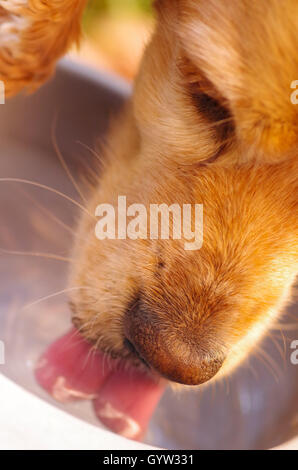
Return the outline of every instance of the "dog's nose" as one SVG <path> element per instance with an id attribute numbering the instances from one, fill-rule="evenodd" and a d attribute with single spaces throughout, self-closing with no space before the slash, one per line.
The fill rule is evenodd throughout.
<path id="1" fill-rule="evenodd" d="M 223 364 L 225 357 L 221 352 L 210 350 L 206 347 L 206 340 L 203 346 L 192 330 L 183 328 L 183 331 L 176 326 L 169 324 L 164 325 L 156 316 L 149 314 L 138 308 L 129 311 L 125 317 L 124 328 L 126 337 L 130 344 L 130 349 L 134 349 L 141 360 L 151 367 L 166 379 L 185 385 L 198 385 L 207 382 L 217 374 Z"/>

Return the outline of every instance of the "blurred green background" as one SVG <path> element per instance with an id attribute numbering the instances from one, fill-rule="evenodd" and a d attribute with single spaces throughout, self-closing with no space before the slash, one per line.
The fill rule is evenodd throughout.
<path id="1" fill-rule="evenodd" d="M 85 24 L 88 28 L 89 23 L 98 15 L 108 15 L 131 14 L 135 15 L 142 14 L 147 14 L 151 15 L 152 9 L 152 0 L 90 0 L 85 13 Z"/>
<path id="2" fill-rule="evenodd" d="M 154 25 L 154 16 L 152 12 L 152 0 L 90 0 L 85 11 L 83 23 L 83 39 L 79 50 L 75 49 L 71 51 L 71 57 L 94 67 L 114 73 L 122 76 L 128 80 L 133 80 L 138 70 L 140 62 L 145 46 L 148 42 Z"/>

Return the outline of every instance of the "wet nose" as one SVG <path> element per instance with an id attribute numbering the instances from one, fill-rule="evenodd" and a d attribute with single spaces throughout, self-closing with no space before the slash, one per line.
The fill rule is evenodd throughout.
<path id="1" fill-rule="evenodd" d="M 177 325 L 169 324 L 164 324 L 157 317 L 138 308 L 129 311 L 126 315 L 124 323 L 125 336 L 129 342 L 130 346 L 140 358 L 145 363 L 165 378 L 171 381 L 186 385 L 199 385 L 208 381 L 216 375 L 223 364 L 225 357 L 221 352 L 209 349 L 205 340 L 203 345 L 196 334 L 190 329 L 183 328 L 183 332 Z"/>

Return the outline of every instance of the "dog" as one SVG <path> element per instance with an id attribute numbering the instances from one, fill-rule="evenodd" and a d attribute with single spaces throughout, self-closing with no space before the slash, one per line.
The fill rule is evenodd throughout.
<path id="1" fill-rule="evenodd" d="M 91 191 L 87 209 L 93 215 L 99 203 L 115 204 L 119 195 L 126 195 L 128 204 L 202 204 L 204 208 L 204 241 L 201 250 L 185 251 L 184 240 L 97 240 L 94 235 L 94 219 L 83 213 L 78 227 L 69 282 L 71 286 L 88 286 L 72 292 L 70 301 L 75 327 L 101 351 L 128 361 L 136 367 L 152 370 L 173 384 L 198 385 L 232 372 L 247 357 L 280 314 L 284 306 L 290 299 L 298 269 L 298 107 L 291 102 L 291 83 L 298 78 L 298 5 L 296 0 L 157 0 L 154 5 L 156 13 L 156 28 L 150 43 L 146 49 L 131 99 L 110 130 L 103 157 L 105 165 Z M 52 75 L 57 59 L 62 56 L 73 42 L 79 40 L 81 17 L 87 0 L 22 0 L 16 1 L 0 1 L 0 76 L 5 83 L 7 97 L 24 90 L 33 91 Z"/>

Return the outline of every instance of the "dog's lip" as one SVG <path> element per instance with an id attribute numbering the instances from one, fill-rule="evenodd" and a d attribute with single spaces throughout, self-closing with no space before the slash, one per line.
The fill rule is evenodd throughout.
<path id="1" fill-rule="evenodd" d="M 142 357 L 134 346 L 132 342 L 127 338 L 124 339 L 124 344 L 127 349 L 129 350 L 131 359 L 132 361 L 135 359 L 136 359 L 142 363 L 148 370 L 152 371 L 152 370 L 151 366 L 147 363 L 145 359 Z"/>

